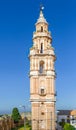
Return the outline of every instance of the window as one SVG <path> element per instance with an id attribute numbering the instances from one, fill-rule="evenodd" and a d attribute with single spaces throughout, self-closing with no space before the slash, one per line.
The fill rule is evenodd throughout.
<path id="1" fill-rule="evenodd" d="M 67 116 L 67 123 L 70 123 L 70 116 Z"/>
<path id="2" fill-rule="evenodd" d="M 42 87 L 41 89 L 41 95 L 45 94 L 44 93 L 44 89 Z"/>
<path id="3" fill-rule="evenodd" d="M 40 53 L 43 53 L 43 43 L 41 43 L 41 48 Z"/>
<path id="4" fill-rule="evenodd" d="M 43 65 L 41 63 L 40 68 L 40 73 L 43 73 Z"/>
<path id="5" fill-rule="evenodd" d="M 41 127 L 42 129 L 46 129 L 45 126 L 45 121 L 43 119 L 41 122 Z"/>
<path id="6" fill-rule="evenodd" d="M 41 96 L 45 96 L 46 95 L 46 91 L 45 86 L 41 86 L 39 90 L 39 92 Z M 44 102 L 42 102 L 41 105 L 44 105 Z"/>
<path id="7" fill-rule="evenodd" d="M 44 102 L 41 102 L 41 105 L 44 105 Z"/>
<path id="8" fill-rule="evenodd" d="M 41 25 L 41 32 L 43 32 L 43 27 Z"/>
<path id="9" fill-rule="evenodd" d="M 41 112 L 41 115 L 44 115 L 44 112 Z"/>
<path id="10" fill-rule="evenodd" d="M 65 118 L 64 120 L 63 118 L 61 122 L 65 122 Z"/>
<path id="11" fill-rule="evenodd" d="M 42 60 L 40 63 L 39 72 L 42 73 L 43 73 L 44 67 L 44 62 Z"/>

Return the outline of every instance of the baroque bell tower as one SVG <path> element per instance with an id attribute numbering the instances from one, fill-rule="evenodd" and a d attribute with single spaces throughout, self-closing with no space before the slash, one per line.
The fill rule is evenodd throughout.
<path id="1" fill-rule="evenodd" d="M 36 30 L 33 34 L 33 45 L 31 49 L 30 50 L 30 56 L 29 54 L 30 62 L 30 97 L 32 113 L 32 130 L 55 130 L 55 101 L 56 103 L 55 95 L 56 91 L 55 93 L 55 70 L 54 65 L 56 58 L 54 52 L 54 48 L 52 46 L 52 39 L 51 34 L 48 30 L 48 23 L 44 17 L 43 13 L 42 8 L 41 8 L 39 17 L 35 25 L 36 26 Z"/>

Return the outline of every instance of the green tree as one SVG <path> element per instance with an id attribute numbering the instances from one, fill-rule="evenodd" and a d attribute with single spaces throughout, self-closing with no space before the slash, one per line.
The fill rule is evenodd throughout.
<path id="1" fill-rule="evenodd" d="M 68 123 L 65 123 L 64 128 L 64 130 L 75 130 L 75 128 Z"/>
<path id="2" fill-rule="evenodd" d="M 63 127 L 61 128 L 64 128 L 65 122 L 59 122 L 59 125 Z"/>
<path id="3" fill-rule="evenodd" d="M 19 112 L 18 108 L 14 107 L 16 108 L 13 108 L 12 113 L 12 118 L 14 121 L 14 123 L 18 123 L 21 118 L 21 116 Z"/>

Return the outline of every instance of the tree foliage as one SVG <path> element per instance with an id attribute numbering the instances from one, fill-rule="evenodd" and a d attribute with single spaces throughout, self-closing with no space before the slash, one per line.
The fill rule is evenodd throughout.
<path id="1" fill-rule="evenodd" d="M 12 118 L 14 121 L 14 123 L 18 123 L 21 118 L 21 116 L 19 112 L 18 108 L 14 107 L 16 108 L 13 108 L 12 113 Z"/>
<path id="2" fill-rule="evenodd" d="M 71 125 L 69 123 L 65 123 L 64 128 L 64 130 L 75 130 L 75 128 Z"/>
<path id="3" fill-rule="evenodd" d="M 63 127 L 61 128 L 64 128 L 65 122 L 59 122 L 59 125 Z"/>

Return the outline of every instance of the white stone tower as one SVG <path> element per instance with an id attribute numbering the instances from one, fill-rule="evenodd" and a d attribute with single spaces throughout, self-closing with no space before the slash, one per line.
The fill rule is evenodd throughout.
<path id="1" fill-rule="evenodd" d="M 36 30 L 33 34 L 33 45 L 31 49 L 30 50 L 30 56 L 29 54 L 30 62 L 30 97 L 32 108 L 32 130 L 55 130 L 55 101 L 56 103 L 55 94 L 56 94 L 55 89 L 55 72 L 54 63 L 56 58 L 54 52 L 54 48 L 52 46 L 52 39 L 51 34 L 48 30 L 48 24 L 43 14 L 42 10 L 41 8 L 39 17 L 35 25 L 36 26 Z"/>

